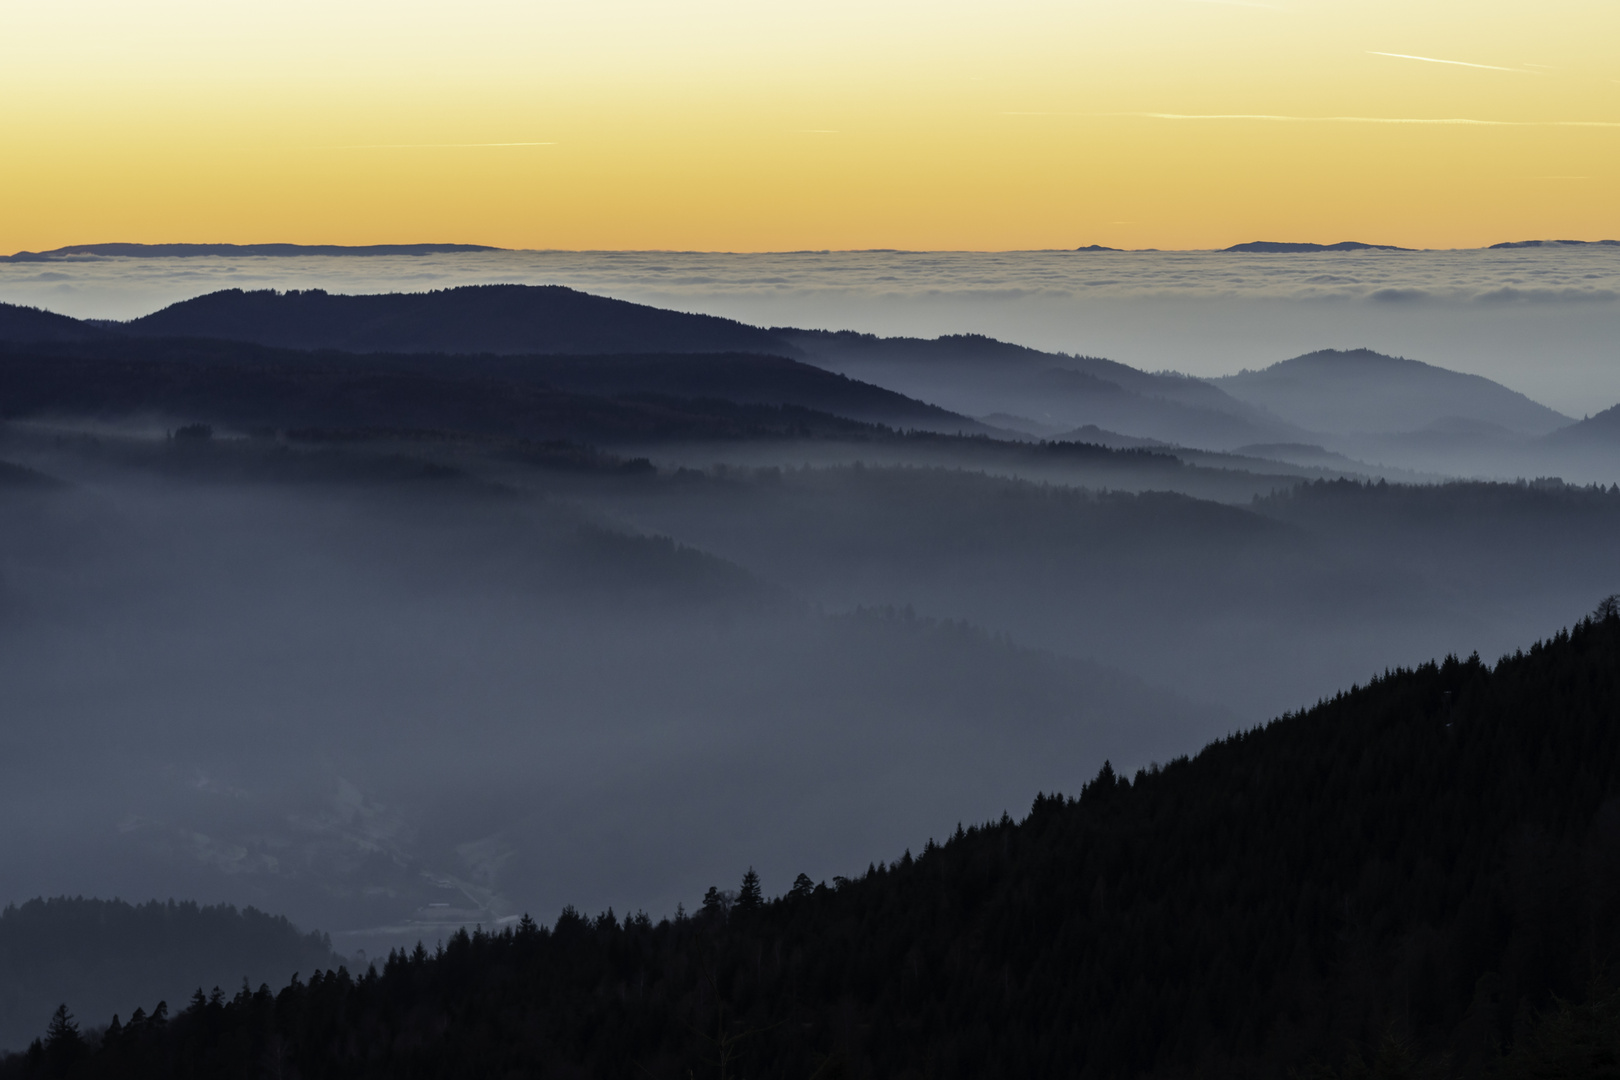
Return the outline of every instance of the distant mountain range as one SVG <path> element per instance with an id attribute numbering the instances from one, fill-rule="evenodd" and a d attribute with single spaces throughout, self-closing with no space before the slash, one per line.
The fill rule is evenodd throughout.
<path id="1" fill-rule="evenodd" d="M 112 243 L 68 246 L 41 252 L 21 252 L 8 256 L 0 256 L 0 261 L 27 262 L 50 261 L 79 257 L 162 258 L 218 256 L 287 257 L 292 256 L 414 256 L 495 251 L 503 249 L 481 245 L 450 244 L 362 245 L 358 246 L 281 244 L 163 244 Z"/>
<path id="2" fill-rule="evenodd" d="M 1490 246 L 1489 250 L 1546 247 L 1614 246 L 1620 246 L 1620 240 L 1607 239 L 1595 241 L 1571 240 L 1536 240 L 1498 243 Z"/>
<path id="3" fill-rule="evenodd" d="M 44 262 L 75 258 L 184 258 L 189 257 L 416 256 L 507 251 L 512 249 L 473 244 L 410 244 L 344 245 L 189 243 L 170 244 L 108 243 L 73 245 L 37 252 L 23 251 L 10 255 L 0 255 L 0 262 Z M 1392 245 L 1347 241 L 1328 244 L 1280 241 L 1254 241 L 1237 244 L 1220 250 L 1239 253 L 1302 253 L 1374 250 L 1405 251 L 1421 250 Z M 1481 250 L 1574 246 L 1620 246 L 1620 240 L 1530 240 L 1498 243 Z M 1127 252 L 1131 250 L 1093 243 L 1072 249 L 1078 252 Z"/>
<path id="4" fill-rule="evenodd" d="M 1222 448 L 1257 442 L 1296 441 L 1305 433 L 1286 421 L 1241 402 L 1207 381 L 1177 375 L 1151 374 L 1110 360 L 1045 352 L 977 335 L 951 335 L 935 339 L 885 338 L 850 332 L 805 331 L 780 328 L 773 330 L 809 362 L 961 412 L 1030 418 L 1039 427 L 1029 433 L 1070 430 L 1090 425 L 1129 435 L 1183 445 Z"/>
<path id="5" fill-rule="evenodd" d="M 1581 431 L 1542 446 L 1540 441 L 1573 421 L 1491 380 L 1368 350 L 1324 350 L 1232 376 L 1208 379 L 1142 371 L 1110 360 L 1030 349 L 978 335 L 950 335 L 931 340 L 782 327 L 764 328 L 714 316 L 678 312 L 593 295 L 560 286 L 485 285 L 410 294 L 342 295 L 316 290 L 287 292 L 226 290 L 186 300 L 130 322 L 82 321 L 35 309 L 0 304 L 0 341 L 73 352 L 102 364 L 133 357 L 178 362 L 159 342 L 211 341 L 345 356 L 313 364 L 290 353 L 275 363 L 328 378 L 380 371 L 398 381 L 446 378 L 522 387 L 522 394 L 584 395 L 623 411 L 636 396 L 724 402 L 743 407 L 792 407 L 863 423 L 938 432 L 1036 439 L 1100 430 L 1119 438 L 1214 451 L 1270 446 L 1312 446 L 1334 455 L 1429 471 L 1497 475 L 1558 466 L 1522 458 L 1526 451 L 1557 453 L 1620 443 L 1620 426 L 1597 418 Z M 643 419 L 570 430 L 566 437 L 620 437 L 645 427 Z M 188 355 L 230 356 L 233 363 L 267 363 L 270 355 L 192 346 Z"/>
<path id="6" fill-rule="evenodd" d="M 1222 250 L 1229 252 L 1248 253 L 1300 253 L 1375 250 L 1402 251 L 1416 250 L 1392 245 L 1345 241 L 1331 244 L 1267 241 L 1256 241 L 1234 245 Z"/>

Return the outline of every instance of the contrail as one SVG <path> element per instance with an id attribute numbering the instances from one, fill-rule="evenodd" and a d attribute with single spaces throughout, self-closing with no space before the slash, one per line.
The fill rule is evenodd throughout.
<path id="1" fill-rule="evenodd" d="M 487 143 L 449 143 L 427 144 L 362 144 L 328 147 L 330 149 L 403 149 L 426 148 L 485 148 L 551 146 L 558 144 L 554 142 L 491 142 Z"/>
<path id="2" fill-rule="evenodd" d="M 1414 118 L 1346 116 L 1297 116 L 1277 114 L 1183 114 L 1152 112 L 1112 112 L 1102 113 L 1023 111 L 1001 113 L 1006 116 L 1044 116 L 1144 118 L 1183 121 L 1249 121 L 1291 123 L 1323 123 L 1508 127 L 1569 127 L 1620 128 L 1620 122 L 1602 121 L 1514 121 L 1461 118 Z"/>
<path id="3" fill-rule="evenodd" d="M 1434 58 L 1408 54 L 1400 54 L 1369 50 L 1367 54 L 1371 55 L 1420 61 L 1424 62 L 1514 73 L 1530 73 L 1521 69 Z"/>

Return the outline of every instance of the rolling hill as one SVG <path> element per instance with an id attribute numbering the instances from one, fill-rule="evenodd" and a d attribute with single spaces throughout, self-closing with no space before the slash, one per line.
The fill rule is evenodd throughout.
<path id="1" fill-rule="evenodd" d="M 679 370 L 696 362 L 690 357 L 639 358 L 647 381 L 665 391 L 574 393 L 532 373 L 507 375 L 412 357 L 392 366 L 386 358 L 280 350 L 229 342 L 117 342 L 95 347 L 0 347 L 0 418 L 81 417 L 105 421 L 140 420 L 205 423 L 233 429 L 380 429 L 434 431 L 541 441 L 562 439 L 595 443 L 655 442 L 659 440 L 765 438 L 837 433 L 859 437 L 882 433 L 867 423 L 798 405 L 792 399 L 801 394 L 856 412 L 881 413 L 891 419 L 939 419 L 944 427 L 976 428 L 972 421 L 950 424 L 950 414 L 801 365 L 803 380 L 741 377 L 742 393 L 688 397 L 671 392 L 684 387 Z M 637 386 L 634 359 L 617 365 L 620 386 Z M 727 357 L 717 361 L 721 374 L 735 365 L 748 373 L 747 358 Z M 794 362 L 761 357 L 766 367 Z"/>
<path id="2" fill-rule="evenodd" d="M 592 295 L 559 286 L 485 285 L 410 294 L 343 295 L 316 290 L 293 292 L 225 290 L 183 301 L 122 325 L 126 332 L 142 336 L 212 338 L 299 349 L 338 349 L 352 352 L 546 354 L 729 352 L 793 354 L 775 334 L 728 319 L 677 312 Z"/>
<path id="3" fill-rule="evenodd" d="M 1386 434 L 1411 432 L 1452 421 L 1492 424 L 1523 436 L 1542 436 L 1570 423 L 1569 418 L 1491 380 L 1365 349 L 1345 350 L 1327 349 L 1289 359 L 1262 369 L 1209 380 L 1231 396 L 1307 430 L 1335 434 Z"/>
<path id="4" fill-rule="evenodd" d="M 1005 414 L 1026 417 L 1047 428 L 1066 430 L 1090 425 L 1124 434 L 1184 445 L 1225 449 L 1246 443 L 1295 440 L 1305 433 L 1233 397 L 1207 381 L 1178 375 L 1148 373 L 1111 360 L 1045 352 L 977 335 L 950 335 L 935 339 L 885 338 L 850 332 L 806 331 L 780 328 L 773 330 L 809 362 L 971 415 Z"/>
<path id="5" fill-rule="evenodd" d="M 97 325 L 34 307 L 0 303 L 0 342 L 31 343 L 97 341 L 106 339 L 112 335 Z"/>

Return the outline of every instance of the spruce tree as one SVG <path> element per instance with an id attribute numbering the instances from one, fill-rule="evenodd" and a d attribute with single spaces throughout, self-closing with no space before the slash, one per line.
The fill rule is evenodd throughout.
<path id="1" fill-rule="evenodd" d="M 758 910 L 763 904 L 763 898 L 759 877 L 755 870 L 750 866 L 744 875 L 736 903 L 738 910 L 745 912 L 752 912 Z"/>

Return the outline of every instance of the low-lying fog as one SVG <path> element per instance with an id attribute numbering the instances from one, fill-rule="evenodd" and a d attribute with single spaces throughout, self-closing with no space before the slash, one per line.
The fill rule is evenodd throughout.
<path id="1" fill-rule="evenodd" d="M 1103 761 L 1163 759 L 1231 725 L 1230 717 L 1082 661 L 1027 651 L 968 628 L 934 625 L 898 613 L 819 613 L 777 587 L 702 553 L 608 529 L 580 508 L 453 479 L 355 480 L 340 461 L 316 483 L 163 478 L 151 457 L 193 451 L 152 443 L 111 464 L 104 453 L 29 452 L 12 439 L 4 447 L 74 483 L 64 490 L 0 490 L 0 679 L 7 701 L 0 737 L 0 849 L 7 900 L 57 893 L 248 902 L 333 932 L 344 950 L 437 936 L 432 918 L 485 922 L 529 911 L 551 919 L 564 903 L 666 914 L 755 865 L 776 892 L 801 871 L 827 879 L 943 835 L 958 823 L 1023 810 L 1037 789 L 1075 790 Z"/>
<path id="2" fill-rule="evenodd" d="M 0 301 L 31 304 L 79 317 L 128 318 L 219 288 L 323 288 L 337 292 L 409 291 L 488 282 L 553 283 L 671 308 L 729 316 L 753 323 L 927 336 L 971 331 L 1038 348 L 1107 357 L 1139 368 L 1212 376 L 1261 367 L 1316 349 L 1365 347 L 1491 378 L 1576 418 L 1620 403 L 1620 247 L 1592 247 L 1436 252 L 1344 252 L 1282 256 L 1201 252 L 824 253 L 508 252 L 410 257 L 79 259 L 46 263 L 0 263 Z"/>
<path id="3" fill-rule="evenodd" d="M 1275 460 L 1232 452 L 1168 456 L 950 439 L 688 441 L 602 450 L 652 458 L 658 470 L 540 466 L 491 442 L 290 444 L 278 436 L 169 442 L 162 430 L 199 417 L 165 417 L 146 429 L 85 435 L 85 420 L 0 425 L 0 457 L 61 481 L 52 485 L 0 465 L 0 858 L 7 868 L 0 903 L 45 893 L 251 903 L 370 951 L 528 912 L 550 920 L 564 904 L 666 914 L 757 867 L 768 891 L 857 871 L 971 821 L 1022 812 L 1038 790 L 1075 792 L 1108 759 L 1131 772 L 1398 666 L 1477 649 L 1487 660 L 1564 627 L 1620 586 L 1620 488 L 1537 483 L 1408 486 L 1299 483 L 1367 466 L 1278 435 Z M 1328 346 L 1363 345 L 1490 377 L 1576 417 L 1620 402 L 1620 249 L 1255 256 L 1204 253 L 816 254 L 503 253 L 412 258 L 93 259 L 0 265 L 0 297 L 81 316 L 126 317 L 222 286 L 423 289 L 480 281 L 541 281 L 761 323 L 931 335 L 959 331 L 1211 376 Z M 1430 481 L 1437 475 L 1398 463 L 1359 475 Z M 1613 482 L 1612 454 L 1576 477 Z"/>
<path id="4" fill-rule="evenodd" d="M 1553 632 L 1620 587 L 1620 492 L 1511 485 L 1440 488 L 1315 487 L 1234 507 L 1164 492 L 1105 494 L 956 469 L 858 466 L 575 474 L 452 458 L 424 463 L 411 447 L 295 447 L 274 439 L 183 442 L 12 425 L 0 455 L 66 481 L 55 488 L 13 478 L 0 488 L 0 684 L 7 688 L 0 752 L 0 847 L 7 901 L 60 892 L 251 903 L 332 932 L 345 951 L 438 936 L 447 924 L 556 913 L 563 904 L 668 913 L 755 866 L 775 893 L 802 871 L 825 880 L 900 854 L 969 821 L 1022 812 L 1037 790 L 1077 791 L 1106 758 L 1134 771 L 1394 666 L 1477 648 L 1488 658 Z"/>

